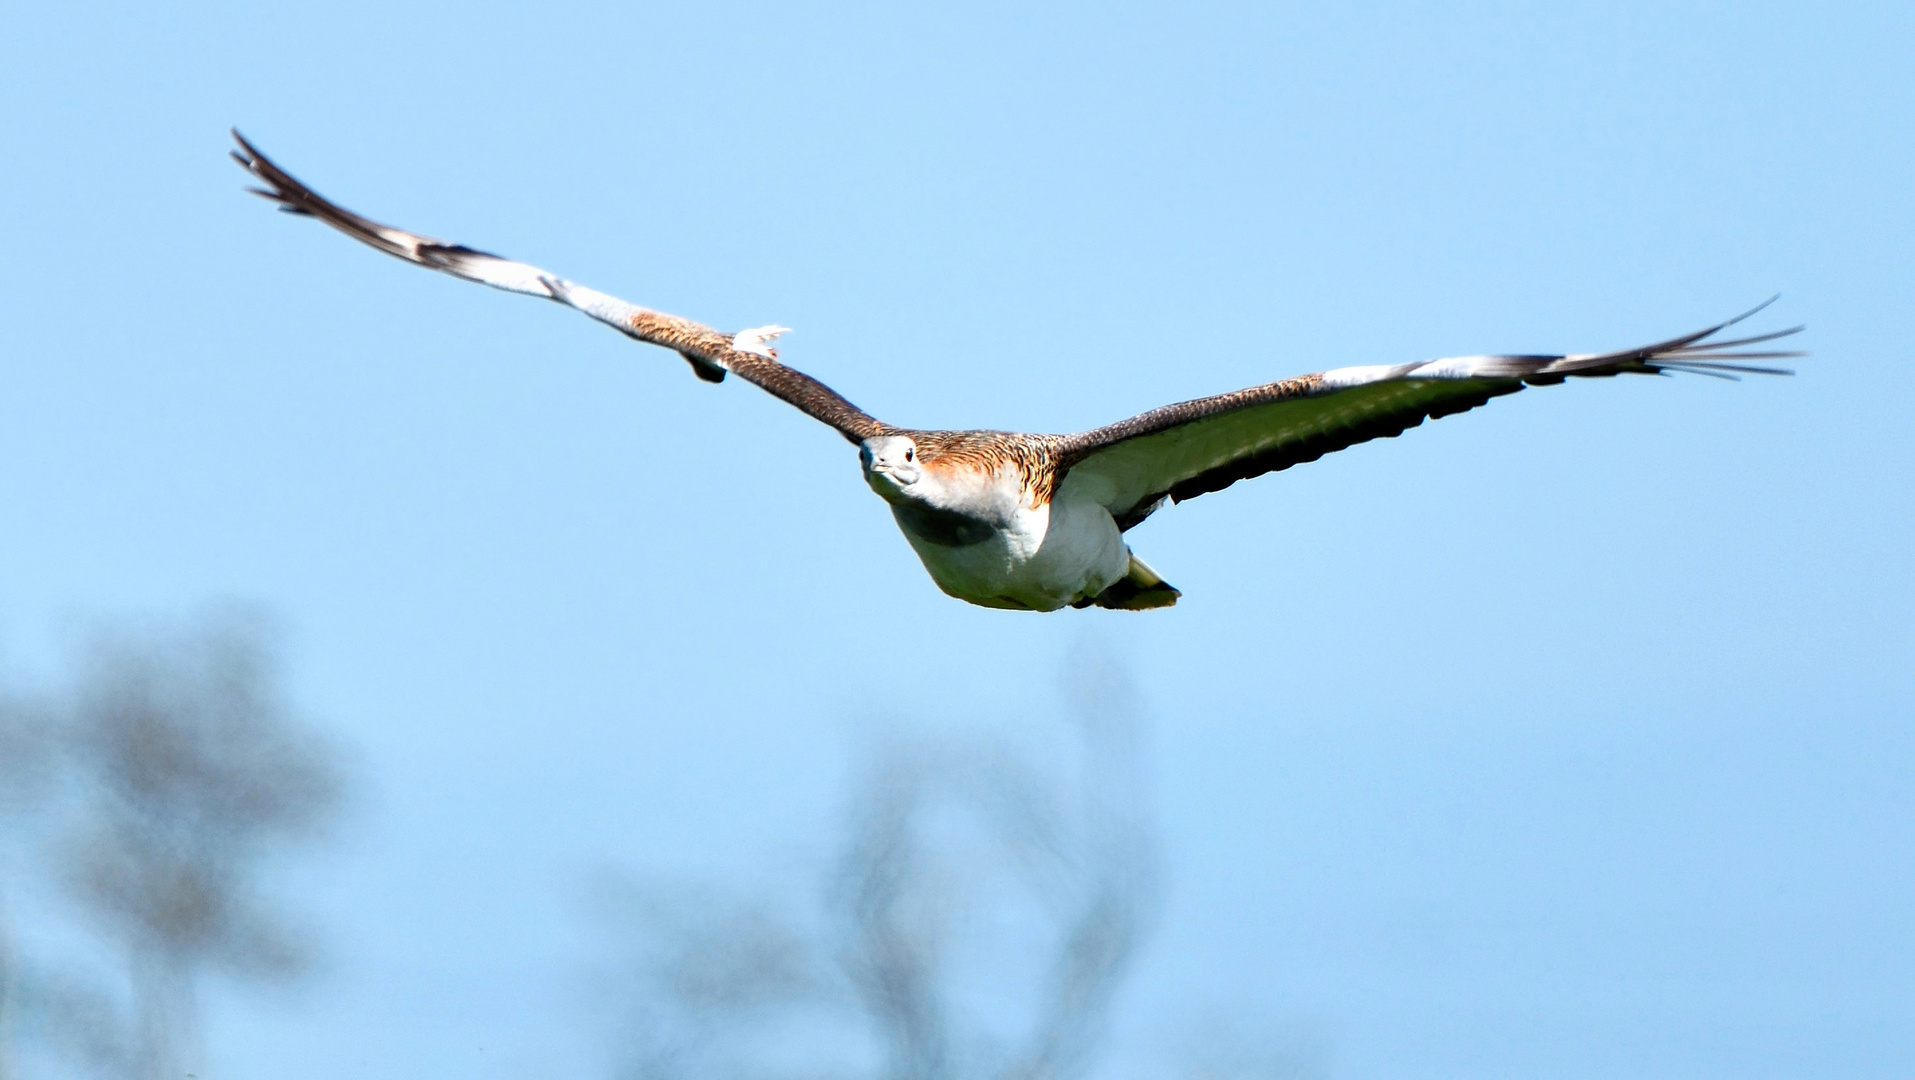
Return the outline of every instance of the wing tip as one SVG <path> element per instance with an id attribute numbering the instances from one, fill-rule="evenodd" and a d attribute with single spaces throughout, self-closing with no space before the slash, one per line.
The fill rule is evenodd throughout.
<path id="1" fill-rule="evenodd" d="M 227 152 L 240 166 L 266 180 L 261 167 L 263 163 L 270 164 L 265 155 L 234 126 L 228 130 L 230 135 L 238 145 L 238 149 L 231 149 Z"/>

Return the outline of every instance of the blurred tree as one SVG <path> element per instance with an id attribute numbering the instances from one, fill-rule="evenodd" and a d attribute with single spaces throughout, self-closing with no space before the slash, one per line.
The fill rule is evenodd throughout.
<path id="1" fill-rule="evenodd" d="M 44 709 L 22 698 L 0 694 L 0 814 L 12 814 L 32 809 L 40 803 L 50 785 L 54 743 L 52 725 Z"/>
<path id="2" fill-rule="evenodd" d="M 260 894 L 256 878 L 265 858 L 285 844 L 309 838 L 339 803 L 342 776 L 335 756 L 313 733 L 290 719 L 277 698 L 272 669 L 258 623 L 227 614 L 172 635 L 102 637 L 83 666 L 63 728 L 65 748 L 81 785 L 76 822 L 62 848 L 64 884 L 78 905 L 126 949 L 133 989 L 133 1031 L 121 1041 L 90 1035 L 99 1044 L 125 1043 L 130 1053 L 92 1056 L 122 1058 L 143 1076 L 172 1080 L 195 1069 L 198 1052 L 197 983 L 208 970 L 270 980 L 297 974 L 307 960 L 302 940 Z"/>
<path id="3" fill-rule="evenodd" d="M 629 885 L 609 891 L 638 947 L 621 986 L 625 1077 L 880 1075 L 897 1080 L 973 1077 L 1048 1080 L 1081 1074 L 1099 1043 L 1110 1002 L 1157 901 L 1153 847 L 1139 775 L 1138 719 L 1134 690 L 1117 666 L 1080 656 L 1070 688 L 1082 752 L 1073 778 L 1035 767 L 995 741 L 979 738 L 898 741 L 876 752 L 855 792 L 842 854 L 817 913 L 791 902 L 745 902 L 708 890 L 664 890 Z"/>
<path id="4" fill-rule="evenodd" d="M 11 839 L 20 818 L 39 808 L 51 786 L 51 767 L 54 760 L 52 728 L 43 710 L 18 697 L 0 696 L 0 825 L 7 825 L 6 836 Z M 0 848 L 0 1080 L 15 1080 L 15 1068 L 11 1050 L 22 979 L 10 915 L 9 890 L 16 853 L 10 844 Z"/>

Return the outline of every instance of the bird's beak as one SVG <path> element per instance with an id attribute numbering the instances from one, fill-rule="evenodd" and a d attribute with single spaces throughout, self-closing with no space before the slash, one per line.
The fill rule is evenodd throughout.
<path id="1" fill-rule="evenodd" d="M 900 490 L 918 482 L 921 476 L 918 466 L 913 464 L 877 461 L 872 461 L 865 464 L 866 480 L 875 486 L 881 486 L 895 490 Z"/>

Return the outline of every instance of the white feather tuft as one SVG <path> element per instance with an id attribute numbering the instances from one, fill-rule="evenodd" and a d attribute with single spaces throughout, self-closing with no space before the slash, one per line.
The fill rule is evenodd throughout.
<path id="1" fill-rule="evenodd" d="M 732 348 L 736 351 L 755 355 L 770 359 L 776 359 L 776 350 L 770 347 L 769 343 L 779 337 L 790 332 L 789 328 L 773 325 L 740 331 L 733 337 Z"/>

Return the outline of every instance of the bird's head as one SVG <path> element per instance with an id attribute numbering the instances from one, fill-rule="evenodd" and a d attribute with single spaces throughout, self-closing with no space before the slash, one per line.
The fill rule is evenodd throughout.
<path id="1" fill-rule="evenodd" d="M 903 496 L 924 479 L 924 470 L 915 441 L 907 435 L 880 435 L 863 440 L 860 449 L 861 465 L 868 484 L 879 494 L 888 499 Z"/>

